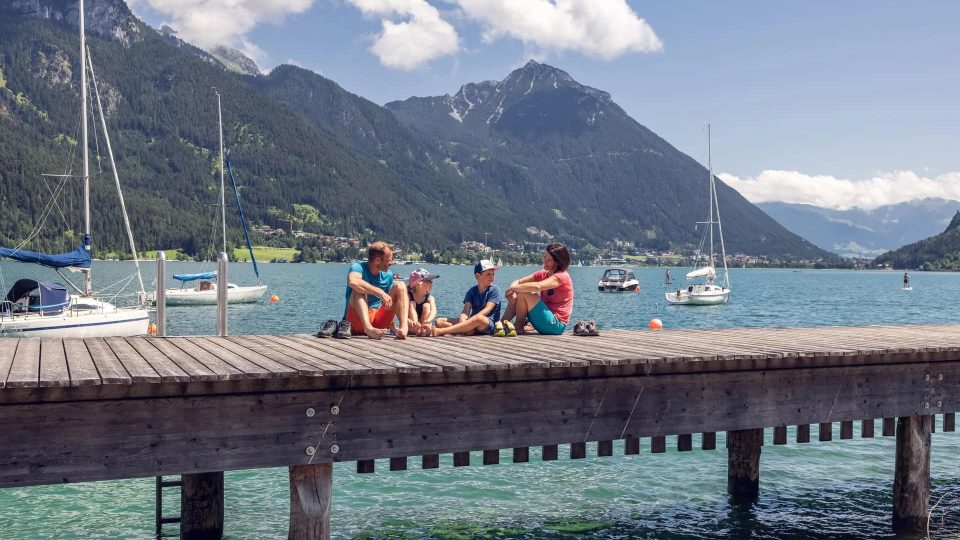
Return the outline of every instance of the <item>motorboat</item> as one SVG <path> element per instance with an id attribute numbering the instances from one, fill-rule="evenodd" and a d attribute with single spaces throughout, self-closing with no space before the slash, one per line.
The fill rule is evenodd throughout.
<path id="1" fill-rule="evenodd" d="M 631 270 L 624 268 L 610 268 L 605 270 L 598 283 L 598 290 L 601 292 L 632 292 L 637 291 L 641 288 L 639 282 Z"/>
<path id="2" fill-rule="evenodd" d="M 165 291 L 165 301 L 167 305 L 215 305 L 217 301 L 216 271 L 196 274 L 178 274 L 173 277 L 182 283 L 181 288 L 170 288 Z M 250 286 L 241 286 L 231 283 L 227 283 L 227 304 L 255 302 L 261 298 L 267 289 L 267 285 L 261 284 Z M 196 281 L 196 285 L 190 287 L 186 284 Z"/>

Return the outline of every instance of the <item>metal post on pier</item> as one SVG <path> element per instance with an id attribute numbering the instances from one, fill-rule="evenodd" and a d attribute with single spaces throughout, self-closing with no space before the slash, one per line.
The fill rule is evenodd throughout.
<path id="1" fill-rule="evenodd" d="M 216 317 L 217 335 L 222 337 L 227 336 L 228 332 L 227 319 L 227 296 L 228 284 L 227 280 L 228 276 L 227 272 L 228 266 L 228 257 L 226 252 L 221 252 L 219 256 L 217 278 L 217 310 Z"/>
<path id="2" fill-rule="evenodd" d="M 156 288 L 155 296 L 156 308 L 156 336 L 166 336 L 165 297 L 165 263 L 166 261 L 165 252 L 161 250 L 157 255 Z"/>

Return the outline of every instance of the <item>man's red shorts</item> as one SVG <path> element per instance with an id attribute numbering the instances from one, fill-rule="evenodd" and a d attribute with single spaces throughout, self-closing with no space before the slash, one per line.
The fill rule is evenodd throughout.
<path id="1" fill-rule="evenodd" d="M 395 315 L 393 311 L 381 305 L 381 308 L 372 308 L 368 309 L 369 318 L 373 327 L 380 329 L 386 329 L 390 327 Z M 351 331 L 352 335 L 364 335 L 363 325 L 359 314 L 354 307 L 350 306 L 347 312 L 347 319 L 351 324 Z"/>

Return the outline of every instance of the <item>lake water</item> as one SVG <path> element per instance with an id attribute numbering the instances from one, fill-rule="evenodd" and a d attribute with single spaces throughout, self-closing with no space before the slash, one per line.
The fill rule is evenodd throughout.
<path id="1" fill-rule="evenodd" d="M 451 455 L 442 456 L 440 470 L 423 471 L 414 467 L 404 472 L 388 472 L 387 460 L 378 461 L 376 475 L 356 475 L 354 463 L 335 464 L 332 524 L 334 538 L 539 538 L 894 538 L 889 529 L 895 441 L 893 437 L 775 446 L 769 429 L 761 461 L 761 496 L 751 508 L 732 506 L 726 497 L 726 454 L 721 433 L 716 451 L 675 452 L 675 437 L 668 437 L 668 453 L 652 455 L 645 439 L 639 456 L 623 456 L 622 442 L 615 446 L 615 457 L 540 463 L 538 449 L 531 449 L 531 463 L 513 465 L 507 451 L 498 466 L 453 468 Z M 664 269 L 637 269 L 641 293 L 601 294 L 595 289 L 601 268 L 571 268 L 576 292 L 574 319 L 596 319 L 600 328 L 646 328 L 649 318 L 660 318 L 666 328 L 763 327 L 886 324 L 960 323 L 960 273 L 911 273 L 912 291 L 902 291 L 902 273 L 829 270 L 782 270 L 736 269 L 731 271 L 732 294 L 730 304 L 710 307 L 664 306 Z M 0 538 L 153 538 L 154 482 L 144 479 L 0 490 Z M 263 264 L 262 277 L 281 301 L 229 307 L 229 327 L 232 334 L 314 332 L 322 320 L 342 314 L 346 264 Z M 286 538 L 288 500 L 287 469 L 226 472 L 226 539 Z M 939 536 L 955 538 L 960 530 L 960 433 L 934 433 L 931 469 L 934 499 L 949 511 Z M 434 290 L 441 315 L 458 313 L 465 290 L 474 283 L 471 266 L 427 265 L 440 276 Z M 214 307 L 169 307 L 169 334 L 214 334 Z M 97 262 L 95 283 L 109 285 L 131 274 L 131 263 Z M 4 261 L 0 266 L 6 287 L 33 269 Z M 505 267 L 496 274 L 500 286 L 533 271 L 534 267 Z M 232 264 L 231 281 L 246 285 L 254 281 L 250 265 Z M 211 264 L 168 262 L 168 273 L 211 270 Z M 176 490 L 169 490 L 167 513 L 176 513 Z M 146 281 L 154 280 L 153 262 L 144 265 Z M 415 267 L 394 266 L 405 276 Z M 596 444 L 589 444 L 587 456 L 596 456 Z M 481 463 L 478 451 L 471 463 Z"/>

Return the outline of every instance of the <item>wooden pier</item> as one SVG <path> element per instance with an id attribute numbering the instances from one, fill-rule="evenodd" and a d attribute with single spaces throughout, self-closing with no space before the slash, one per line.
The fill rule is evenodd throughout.
<path id="1" fill-rule="evenodd" d="M 925 527 L 928 507 L 931 418 L 942 414 L 944 431 L 953 431 L 960 402 L 960 326 L 930 326 L 638 331 L 608 331 L 599 337 L 558 336 L 412 338 L 405 341 L 321 340 L 308 335 L 37 340 L 0 340 L 0 487 L 6 487 L 183 474 L 181 535 L 185 538 L 218 538 L 223 527 L 223 470 L 289 466 L 291 495 L 290 539 L 329 537 L 333 462 L 356 461 L 358 472 L 374 472 L 374 459 L 389 458 L 391 470 L 411 467 L 438 468 L 440 454 L 453 453 L 455 465 L 469 465 L 470 451 L 483 451 L 483 464 L 498 463 L 501 449 L 513 449 L 513 461 L 528 461 L 530 446 L 542 446 L 542 460 L 558 459 L 558 444 L 570 444 L 570 459 L 586 457 L 586 443 L 596 441 L 599 457 L 612 455 L 614 440 L 624 439 L 625 454 L 666 451 L 667 437 L 675 436 L 678 450 L 690 450 L 696 433 L 703 449 L 715 449 L 717 432 L 727 431 L 730 496 L 748 500 L 758 493 L 763 429 L 772 427 L 774 444 L 787 444 L 787 426 L 796 426 L 796 442 L 810 442 L 812 424 L 820 440 L 831 440 L 839 423 L 839 439 L 852 439 L 854 421 L 861 424 L 861 437 L 897 434 L 896 472 L 892 481 L 894 527 L 918 530 Z"/>

